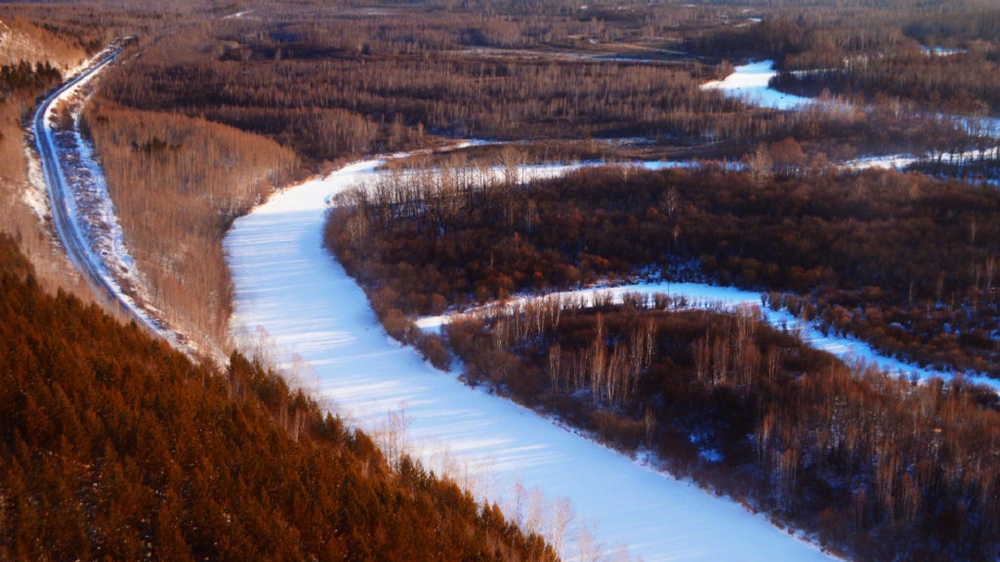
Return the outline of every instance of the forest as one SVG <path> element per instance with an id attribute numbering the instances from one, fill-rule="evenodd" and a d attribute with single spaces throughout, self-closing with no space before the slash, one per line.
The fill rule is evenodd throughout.
<path id="1" fill-rule="evenodd" d="M 411 458 L 386 459 L 369 436 L 352 428 L 262 364 L 234 352 L 224 372 L 197 365 L 133 325 L 123 326 L 100 310 L 61 292 L 54 297 L 39 290 L 30 264 L 10 238 L 0 234 L 0 522 L 0 558 L 7 560 L 79 559 L 236 560 L 557 560 L 554 552 L 538 535 L 525 535 L 505 519 L 495 505 L 479 504 L 456 484 L 429 473 Z"/>
<path id="2" fill-rule="evenodd" d="M 16 64 L 6 64 L 0 67 L 0 94 L 25 91 L 44 91 L 61 81 L 61 76 L 58 70 L 50 65 L 47 60 L 44 64 L 37 61 L 34 66 L 23 60 Z"/>
<path id="3" fill-rule="evenodd" d="M 85 56 L 85 51 L 65 38 L 23 18 L 0 15 L 2 22 L 0 26 L 0 210 L 0 230 L 19 239 L 22 250 L 34 265 L 39 285 L 53 293 L 60 287 L 86 299 L 89 290 L 77 284 L 74 271 L 68 260 L 58 258 L 48 239 L 45 225 L 40 223 L 35 209 L 27 204 L 25 194 L 31 191 L 28 175 L 28 160 L 25 150 L 25 144 L 19 141 L 25 136 L 22 121 L 27 116 L 34 99 L 61 78 L 65 72 Z"/>
<path id="4" fill-rule="evenodd" d="M 744 41 L 760 57 L 785 30 L 802 35 L 796 24 L 764 23 L 732 26 L 734 18 L 725 8 L 671 6 L 589 11 L 585 18 L 567 6 L 513 8 L 503 3 L 463 7 L 434 2 L 420 8 L 400 6 L 383 7 L 375 14 L 348 8 L 290 10 L 287 6 L 264 8 L 257 17 L 216 20 L 154 42 L 139 40 L 142 56 L 106 80 L 101 94 L 124 107 L 200 117 L 270 137 L 313 161 L 336 160 L 352 154 L 393 151 L 432 144 L 442 136 L 502 140 L 644 139 L 649 157 L 680 147 L 695 155 L 738 158 L 762 141 L 778 141 L 790 135 L 815 145 L 815 151 L 837 158 L 909 145 L 919 152 L 945 150 L 962 137 L 975 136 L 951 123 L 886 107 L 872 107 L 870 115 L 832 116 L 817 112 L 791 113 L 759 109 L 698 87 L 708 79 L 722 76 L 731 65 L 722 55 L 751 56 L 730 44 Z"/>
<path id="5" fill-rule="evenodd" d="M 147 279 L 148 292 L 161 310 L 167 311 L 166 320 L 197 341 L 208 341 L 221 350 L 228 346 L 228 323 L 231 312 L 232 285 L 221 242 L 232 221 L 266 198 L 275 189 L 292 182 L 300 163 L 296 154 L 273 141 L 201 119 L 131 110 L 100 99 L 89 102 L 85 112 L 85 130 L 103 160 L 103 169 L 121 226 L 127 232 L 132 256 Z"/>
<path id="6" fill-rule="evenodd" d="M 771 293 L 769 304 L 809 320 L 820 319 L 827 330 L 858 336 L 886 354 L 942 369 L 998 374 L 995 333 L 1000 327 L 997 289 L 1000 194 L 992 187 L 889 171 L 796 173 L 782 167 L 786 161 L 802 157 L 793 142 L 772 144 L 766 154 L 772 165 L 766 170 L 744 172 L 713 168 L 648 171 L 629 166 L 587 167 L 557 179 L 532 181 L 526 185 L 476 169 L 457 169 L 444 174 L 388 173 L 371 185 L 345 193 L 330 214 L 324 240 L 343 265 L 368 290 L 373 307 L 382 315 L 439 314 L 448 307 L 480 304 L 527 291 L 544 292 L 642 276 L 644 271 L 668 280 L 708 280 Z"/>
<path id="7" fill-rule="evenodd" d="M 667 295 L 626 295 L 618 306 L 599 294 L 592 306 L 568 296 L 540 298 L 523 304 L 462 315 L 444 327 L 448 342 L 465 365 L 462 375 L 468 384 L 489 386 L 543 412 L 552 413 L 609 445 L 633 454 L 638 448 L 655 451 L 673 474 L 689 476 L 706 488 L 729 495 L 753 509 L 767 512 L 777 522 L 816 532 L 823 546 L 861 560 L 923 559 L 956 560 L 991 559 L 1000 538 L 998 502 L 994 491 L 1000 477 L 994 443 L 1000 433 L 997 397 L 990 389 L 970 386 L 959 379 L 918 384 L 894 378 L 862 363 L 848 365 L 803 343 L 795 333 L 773 329 L 753 306 L 730 312 L 683 309 L 683 303 Z"/>
<path id="8" fill-rule="evenodd" d="M 871 29 L 871 39 L 836 39 L 862 49 L 888 44 L 894 32 L 872 27 L 904 25 L 882 12 L 876 22 L 855 31 L 860 14 L 836 20 L 837 10 L 814 9 L 805 13 L 810 26 L 787 23 L 799 12 L 775 5 L 773 16 L 724 7 L 672 5 L 587 10 L 567 4 L 513 5 L 503 2 L 432 2 L 421 7 L 394 5 L 371 10 L 338 3 L 259 6 L 247 17 L 226 17 L 240 10 L 219 8 L 203 11 L 179 2 L 170 18 L 183 34 L 148 9 L 104 15 L 108 28 L 138 37 L 103 79 L 83 123 L 105 165 L 109 187 L 123 212 L 122 227 L 151 286 L 152 303 L 207 348 L 226 348 L 225 322 L 232 304 L 220 240 L 228 221 L 284 183 L 292 183 L 363 154 L 437 146 L 455 136 L 532 143 L 533 160 L 704 158 L 738 160 L 762 144 L 795 139 L 803 152 L 786 165 L 825 167 L 828 163 L 903 149 L 937 158 L 938 171 L 952 173 L 941 157 L 960 147 L 985 147 L 982 135 L 937 115 L 874 102 L 865 110 L 783 112 L 757 108 L 698 87 L 707 80 L 723 76 L 745 43 L 757 55 L 770 54 L 779 37 L 804 52 L 824 33 L 857 35 Z M 166 130 L 181 127 L 188 139 L 178 150 L 124 150 L 158 140 L 170 144 Z M 79 14 L 44 23 L 68 39 L 81 32 Z M 253 177 L 247 182 L 228 171 L 244 169 Z"/>
<path id="9" fill-rule="evenodd" d="M 896 111 L 906 108 L 929 112 L 979 117 L 996 114 L 1000 107 L 997 64 L 1000 59 L 1000 38 L 997 34 L 1000 11 L 991 5 L 989 10 L 958 11 L 943 16 L 890 11 L 882 18 L 867 15 L 841 13 L 813 26 L 803 26 L 789 18 L 766 20 L 759 25 L 696 38 L 691 45 L 696 52 L 751 56 L 765 55 L 775 60 L 783 72 L 771 82 L 778 90 L 809 96 L 834 95 L 858 105 L 893 106 Z"/>

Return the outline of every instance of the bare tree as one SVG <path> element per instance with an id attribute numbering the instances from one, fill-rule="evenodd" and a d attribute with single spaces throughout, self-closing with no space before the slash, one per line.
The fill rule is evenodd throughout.
<path id="1" fill-rule="evenodd" d="M 680 203 L 680 197 L 676 186 L 670 185 L 660 198 L 660 208 L 671 218 L 675 217 L 679 211 Z"/>
<path id="2" fill-rule="evenodd" d="M 560 497 L 554 501 L 552 508 L 552 519 L 549 527 L 548 538 L 554 549 L 558 553 L 562 553 L 565 534 L 569 525 L 575 517 L 574 511 L 568 498 Z"/>
<path id="3" fill-rule="evenodd" d="M 745 157 L 745 161 L 750 177 L 752 186 L 756 188 L 762 187 L 766 183 L 771 180 L 772 176 L 773 163 L 769 151 L 765 145 L 762 144 L 757 146 L 753 153 L 749 154 Z"/>
<path id="4" fill-rule="evenodd" d="M 580 522 L 578 532 L 577 543 L 580 562 L 597 562 L 602 556 L 602 546 L 598 543 L 596 538 L 597 524 L 596 520 L 590 519 L 585 519 Z"/>
<path id="5" fill-rule="evenodd" d="M 558 392 L 560 387 L 562 352 L 561 346 L 557 343 L 550 346 L 548 355 L 549 361 L 549 371 L 551 386 L 554 391 Z"/>
<path id="6" fill-rule="evenodd" d="M 408 429 L 413 420 L 405 415 L 408 406 L 404 400 L 398 404 L 398 409 L 387 411 L 387 419 L 377 425 L 373 433 L 388 462 L 394 469 L 398 468 L 400 459 L 406 454 L 408 439 L 407 435 Z"/>

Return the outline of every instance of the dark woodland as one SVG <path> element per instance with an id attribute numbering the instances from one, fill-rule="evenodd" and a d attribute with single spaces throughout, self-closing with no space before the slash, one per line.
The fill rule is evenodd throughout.
<path id="1" fill-rule="evenodd" d="M 919 174 L 877 171 L 854 173 L 733 172 L 721 169 L 646 171 L 626 166 L 582 169 L 563 178 L 517 186 L 502 180 L 475 180 L 475 171 L 458 172 L 434 185 L 421 185 L 420 177 L 389 176 L 368 193 L 350 192 L 330 215 L 325 241 L 348 271 L 367 287 L 376 312 L 394 309 L 405 315 L 442 313 L 447 307 L 479 304 L 525 291 L 543 291 L 589 285 L 599 280 L 635 278 L 649 271 L 673 280 L 709 279 L 750 289 L 772 292 L 770 305 L 810 320 L 819 318 L 830 331 L 858 336 L 885 353 L 942 369 L 998 374 L 995 333 L 1000 319 L 996 282 L 1000 213 L 1000 194 L 993 188 L 954 181 L 940 182 Z M 793 141 L 770 146 L 771 171 L 803 157 Z"/>
<path id="2" fill-rule="evenodd" d="M 707 281 L 761 292 L 761 307 L 787 311 L 832 333 L 857 337 L 884 354 L 943 372 L 1000 376 L 1000 192 L 987 179 L 1000 171 L 994 119 L 1000 111 L 1000 13 L 994 0 L 684 0 L 580 3 L 567 0 L 432 0 L 420 3 L 278 2 L 250 5 L 110 1 L 0 5 L 0 36 L 10 27 L 29 39 L 29 53 L 0 62 L 0 196 L 0 318 L 0 559 L 557 560 L 552 547 L 409 458 L 386 458 L 374 443 L 261 362 L 230 351 L 227 324 L 234 294 L 221 241 L 232 221 L 280 188 L 364 155 L 429 148 L 469 137 L 510 144 L 411 158 L 362 188 L 340 196 L 323 233 L 326 247 L 362 285 L 385 331 L 443 370 L 461 361 L 461 379 L 554 416 L 628 455 L 651 452 L 664 469 L 766 514 L 778 526 L 807 531 L 826 550 L 857 560 L 995 560 L 1000 544 L 998 396 L 957 376 L 921 384 L 814 351 L 794 333 L 768 326 L 757 311 L 687 310 L 683 298 L 627 296 L 624 304 L 538 301 L 503 315 L 471 308 L 518 295 L 640 280 Z M 69 285 L 51 264 L 50 230 L 22 203 L 27 175 L 21 129 L 39 95 L 56 85 L 75 61 L 125 36 L 129 44 L 100 83 L 83 117 L 83 132 L 94 143 L 135 256 L 149 278 L 153 304 L 207 347 L 226 351 L 228 368 L 197 365 L 165 344 L 52 287 Z M 700 87 L 745 62 L 775 60 L 773 88 L 823 100 L 801 111 L 774 111 Z M 681 168 L 652 172 L 635 165 L 590 166 L 551 180 L 523 182 L 520 165 L 580 161 L 683 160 Z M 920 157 L 909 171 L 851 171 L 838 166 L 857 158 L 888 153 Z M 469 311 L 436 335 L 416 329 L 414 316 Z"/>

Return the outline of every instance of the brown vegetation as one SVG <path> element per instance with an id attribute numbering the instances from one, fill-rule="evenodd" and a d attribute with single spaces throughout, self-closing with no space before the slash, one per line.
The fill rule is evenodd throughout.
<path id="1" fill-rule="evenodd" d="M 1000 84 L 997 69 L 1000 38 L 997 34 L 1000 11 L 991 5 L 989 10 L 956 11 L 944 17 L 913 11 L 877 14 L 865 12 L 807 16 L 812 25 L 780 17 L 764 21 L 761 25 L 729 30 L 699 38 L 692 46 L 698 52 L 744 56 L 767 56 L 776 60 L 784 71 L 772 83 L 780 90 L 808 96 L 819 96 L 825 91 L 860 104 L 891 105 L 896 112 L 908 107 L 927 111 L 967 115 L 995 114 L 1000 108 Z M 946 55 L 934 54 L 933 48 L 951 49 Z"/>
<path id="2" fill-rule="evenodd" d="M 167 321 L 198 342 L 209 342 L 218 349 L 227 348 L 232 286 L 221 241 L 232 221 L 268 196 L 272 189 L 288 184 L 297 166 L 297 156 L 272 141 L 217 124 L 182 116 L 128 110 L 102 100 L 92 102 L 86 113 L 86 128 L 95 144 L 131 255 L 135 258 L 154 305 L 165 312 Z"/>
<path id="3" fill-rule="evenodd" d="M 50 64 L 64 71 L 82 63 L 86 57 L 85 48 L 52 29 L 51 25 L 47 27 L 37 25 L 20 16 L 6 17 L 0 11 L 0 65 L 15 65 L 23 61 L 31 65 L 42 64 Z"/>
<path id="4" fill-rule="evenodd" d="M 724 8 L 693 9 L 675 6 L 649 6 L 618 11 L 597 9 L 577 14 L 578 7 L 485 5 L 474 8 L 432 4 L 420 7 L 394 6 L 371 11 L 346 8 L 262 7 L 247 17 L 209 20 L 180 33 L 139 42 L 142 55 L 109 77 L 104 89 L 110 99 L 131 108 L 199 116 L 270 137 L 314 160 L 331 160 L 368 151 L 392 151 L 426 144 L 435 136 L 519 139 L 643 138 L 664 151 L 707 144 L 714 155 L 740 156 L 762 140 L 779 140 L 791 135 L 814 144 L 830 156 L 888 149 L 887 142 L 942 149 L 942 131 L 948 126 L 926 119 L 903 125 L 903 116 L 889 112 L 854 116 L 783 112 L 754 108 L 698 86 L 722 70 L 676 51 L 680 42 L 729 23 Z"/>
<path id="5" fill-rule="evenodd" d="M 955 182 L 938 182 L 921 175 L 879 171 L 841 173 L 823 170 L 796 174 L 772 164 L 794 158 L 797 152 L 782 142 L 766 154 L 771 165 L 759 173 L 726 171 L 716 168 L 654 172 L 627 167 L 586 168 L 562 178 L 517 186 L 499 174 L 457 169 L 441 176 L 388 174 L 367 189 L 346 193 L 331 213 L 324 240 L 348 271 L 370 290 L 374 307 L 397 308 L 405 314 L 433 314 L 448 306 L 481 303 L 521 291 L 571 287 L 601 279 L 624 278 L 650 268 L 668 278 L 685 279 L 697 271 L 724 284 L 793 292 L 807 300 L 807 319 L 820 315 L 836 331 L 855 334 L 884 352 L 944 368 L 998 373 L 998 349 L 992 336 L 1000 326 L 997 257 L 1000 252 L 1000 196 L 994 188 Z M 800 312 L 801 301 L 777 297 L 770 302 Z"/>
<path id="6" fill-rule="evenodd" d="M 434 477 L 406 456 L 390 466 L 367 435 L 347 429 L 339 418 L 323 414 L 311 399 L 290 389 L 280 377 L 235 353 L 225 374 L 194 365 L 184 356 L 132 326 L 120 326 L 94 306 L 87 307 L 67 295 L 47 296 L 37 288 L 29 266 L 10 238 L 0 235 L 0 486 L 0 559 L 25 560 L 81 558 L 185 560 L 222 559 L 259 560 L 557 560 L 553 550 L 536 535 L 526 535 L 504 519 L 497 506 L 481 505 L 454 484 Z"/>
<path id="7" fill-rule="evenodd" d="M 395 150 L 419 143 L 426 133 L 511 139 L 533 137 L 578 138 L 586 135 L 667 137 L 699 135 L 704 127 L 689 117 L 693 114 L 710 115 L 735 111 L 740 104 L 700 92 L 690 74 L 662 66 L 545 57 L 535 58 L 499 53 L 495 56 L 478 56 L 462 38 L 460 22 L 468 15 L 425 13 L 404 15 L 408 18 L 390 26 L 380 19 L 350 17 L 330 18 L 325 24 L 297 22 L 265 34 L 248 35 L 248 28 L 260 22 L 226 22 L 179 46 L 199 53 L 179 62 L 174 55 L 177 45 L 150 48 L 141 59 L 105 84 L 106 94 L 117 102 L 136 108 L 185 112 L 272 136 L 310 156 L 322 159 L 371 150 Z M 438 40 L 411 37 L 424 26 L 431 27 L 423 32 L 443 34 Z"/>
<path id="8" fill-rule="evenodd" d="M 153 33 L 166 26 L 175 25 L 191 12 L 190 8 L 181 7 L 187 0 L 168 0 L 151 5 L 111 1 L 61 3 L 58 7 L 43 3 L 4 3 L 0 8 L 0 21 L 12 32 L 8 41 L 0 37 L 0 53 L 6 51 L 13 59 L 0 57 L 0 61 L 9 63 L 25 59 L 32 63 L 48 61 L 65 71 L 82 63 L 87 57 L 103 49 L 116 38 L 132 35 Z"/>
<path id="9" fill-rule="evenodd" d="M 645 137 L 663 153 L 678 145 L 718 154 L 739 155 L 766 139 L 801 138 L 809 161 L 855 156 L 861 150 L 885 151 L 905 141 L 916 150 L 938 150 L 962 136 L 953 126 L 930 119 L 903 119 L 891 112 L 827 114 L 819 111 L 794 114 L 757 109 L 697 87 L 717 70 L 669 51 L 680 41 L 730 23 L 724 8 L 645 7 L 619 11 L 595 9 L 583 14 L 569 5 L 515 7 L 487 2 L 475 7 L 431 3 L 423 7 L 393 6 L 371 11 L 344 6 L 261 6 L 240 17 L 226 18 L 224 9 L 202 14 L 185 13 L 182 32 L 144 34 L 101 86 L 106 107 L 142 111 L 150 122 L 170 113 L 221 123 L 270 138 L 305 157 L 308 166 L 372 151 L 404 149 L 434 143 L 434 135 L 550 139 L 587 143 L 588 138 Z M 196 331 L 218 335 L 220 317 L 228 308 L 224 294 L 221 301 L 207 305 L 209 316 L 196 320 Z M 596 157 L 616 151 L 589 144 L 586 148 L 543 150 L 541 159 L 572 153 Z M 177 241 L 171 251 L 164 247 L 137 250 L 169 263 L 173 253 L 198 245 Z M 209 213 L 229 214 L 228 203 L 214 203 L 186 214 L 203 216 L 193 223 L 211 222 Z M 102 147 L 97 148 L 109 169 L 131 164 Z M 155 269 L 176 270 L 170 263 L 156 265 L 146 260 L 151 278 L 160 276 Z M 207 272 L 181 274 L 186 277 L 219 279 L 212 265 Z M 153 143 L 139 153 L 148 157 L 157 146 L 151 137 L 125 142 Z M 162 281 L 154 281 L 154 292 L 175 291 Z M 130 181 L 145 182 L 149 174 L 130 175 Z M 117 126 L 113 118 L 102 128 L 108 133 Z M 140 187 L 142 193 L 160 193 L 159 188 Z M 147 233 L 130 243 L 146 245 Z"/>

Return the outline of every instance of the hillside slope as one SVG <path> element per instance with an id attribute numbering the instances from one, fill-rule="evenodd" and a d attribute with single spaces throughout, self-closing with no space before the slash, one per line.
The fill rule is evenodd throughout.
<path id="1" fill-rule="evenodd" d="M 225 375 L 200 367 L 133 326 L 122 326 L 94 306 L 84 306 L 75 297 L 45 295 L 37 286 L 28 263 L 8 236 L 0 236 L 0 467 L 0 560 L 111 558 L 173 560 L 216 559 L 263 560 L 556 560 L 552 550 L 537 536 L 526 536 L 505 521 L 497 508 L 481 506 L 454 485 L 431 476 L 404 457 L 392 469 L 366 435 L 345 428 L 340 419 L 325 415 L 303 393 L 290 391 L 281 378 L 236 354 Z"/>

